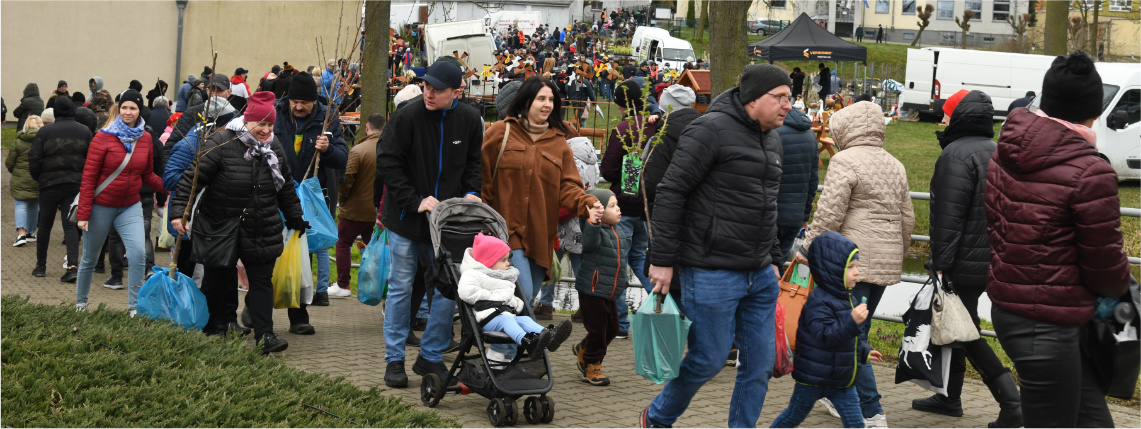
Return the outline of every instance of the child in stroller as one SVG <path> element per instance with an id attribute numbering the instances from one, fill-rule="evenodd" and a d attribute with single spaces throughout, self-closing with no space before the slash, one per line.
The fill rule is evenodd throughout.
<path id="1" fill-rule="evenodd" d="M 457 286 L 457 296 L 471 306 L 483 331 L 505 333 L 526 350 L 528 355 L 535 356 L 544 350 L 554 352 L 570 337 L 572 326 L 571 321 L 564 321 L 557 326 L 549 325 L 546 329 L 527 316 L 522 316 L 524 303 L 515 295 L 516 281 L 520 272 L 509 263 L 510 248 L 506 243 L 495 237 L 478 233 L 474 239 L 473 246 L 465 251 L 460 270 L 461 276 Z"/>

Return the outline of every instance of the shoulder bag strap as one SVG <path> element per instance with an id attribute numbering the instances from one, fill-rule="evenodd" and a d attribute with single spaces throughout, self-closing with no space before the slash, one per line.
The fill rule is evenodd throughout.
<path id="1" fill-rule="evenodd" d="M 493 184 L 497 173 L 499 163 L 503 155 L 504 150 L 509 137 L 510 131 L 510 123 L 505 121 L 505 128 L 504 135 L 501 142 L 501 146 L 498 154 L 491 179 Z"/>
<path id="2" fill-rule="evenodd" d="M 118 168 L 99 185 L 96 189 L 93 198 L 98 196 L 125 168 L 129 162 L 133 154 L 133 151 L 129 151 Z"/>

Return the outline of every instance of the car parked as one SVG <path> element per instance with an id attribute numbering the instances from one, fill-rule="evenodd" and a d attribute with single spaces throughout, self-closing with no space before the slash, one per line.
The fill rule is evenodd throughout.
<path id="1" fill-rule="evenodd" d="M 757 35 L 767 36 L 779 32 L 788 25 L 779 20 L 763 19 L 758 19 L 749 23 L 749 31 Z"/>

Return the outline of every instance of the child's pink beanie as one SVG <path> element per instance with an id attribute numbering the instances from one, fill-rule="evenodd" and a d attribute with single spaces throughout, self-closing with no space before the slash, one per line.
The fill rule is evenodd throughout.
<path id="1" fill-rule="evenodd" d="M 479 232 L 474 239 L 472 250 L 472 257 L 477 261 L 489 268 L 496 264 L 503 256 L 510 252 L 510 247 L 504 242 L 496 237 L 485 235 Z"/>

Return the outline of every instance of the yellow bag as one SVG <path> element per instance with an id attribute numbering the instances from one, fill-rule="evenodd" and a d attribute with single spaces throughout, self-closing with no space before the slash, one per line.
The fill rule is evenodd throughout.
<path id="1" fill-rule="evenodd" d="M 272 281 L 274 292 L 274 309 L 300 308 L 301 288 L 305 271 L 301 265 L 302 261 L 308 263 L 308 255 L 301 254 L 300 237 L 300 231 L 293 231 L 285 244 L 282 254 L 278 258 L 272 276 Z"/>

